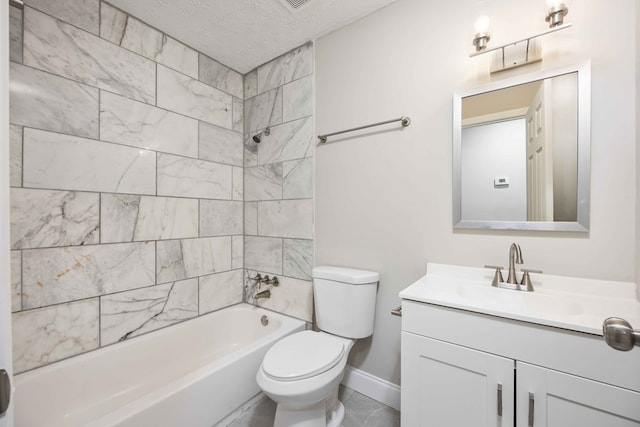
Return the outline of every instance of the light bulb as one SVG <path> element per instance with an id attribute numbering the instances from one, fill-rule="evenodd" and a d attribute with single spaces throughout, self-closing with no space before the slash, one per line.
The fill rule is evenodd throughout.
<path id="1" fill-rule="evenodd" d="M 546 0 L 546 2 L 549 8 L 556 8 L 560 6 L 563 2 L 562 0 Z"/>
<path id="2" fill-rule="evenodd" d="M 474 24 L 474 28 L 477 34 L 478 33 L 483 33 L 488 31 L 490 24 L 490 17 L 486 15 L 482 15 L 477 17 Z"/>

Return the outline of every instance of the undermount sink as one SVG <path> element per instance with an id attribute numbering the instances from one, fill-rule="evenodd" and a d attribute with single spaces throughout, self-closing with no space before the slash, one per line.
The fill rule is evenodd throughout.
<path id="1" fill-rule="evenodd" d="M 566 277 L 541 274 L 530 274 L 535 291 L 529 292 L 506 289 L 491 286 L 493 271 L 487 269 L 429 263 L 426 275 L 400 293 L 402 299 L 411 300 L 502 317 L 598 335 L 602 335 L 602 322 L 609 317 L 619 317 L 627 319 L 631 324 L 640 325 L 640 303 L 636 296 L 636 285 L 632 283 Z"/>

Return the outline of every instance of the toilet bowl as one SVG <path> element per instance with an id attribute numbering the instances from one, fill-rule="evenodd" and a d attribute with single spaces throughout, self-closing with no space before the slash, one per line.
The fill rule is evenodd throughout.
<path id="1" fill-rule="evenodd" d="M 307 330 L 285 337 L 268 350 L 256 377 L 257 382 L 266 395 L 277 403 L 274 427 L 340 427 L 344 418 L 344 407 L 338 399 L 338 389 L 343 377 L 349 353 L 356 339 L 372 335 L 378 277 L 376 272 L 335 267 L 315 267 L 312 272 L 317 324 L 319 332 Z"/>

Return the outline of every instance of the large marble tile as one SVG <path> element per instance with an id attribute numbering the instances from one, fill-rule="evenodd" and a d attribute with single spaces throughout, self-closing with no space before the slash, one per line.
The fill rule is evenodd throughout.
<path id="1" fill-rule="evenodd" d="M 102 92 L 100 99 L 100 140 L 107 141 L 163 152 L 193 157 L 198 157 L 198 121 L 190 118 L 107 92 Z"/>
<path id="2" fill-rule="evenodd" d="M 257 89 L 257 70 L 253 70 L 244 76 L 244 101 L 255 96 L 258 94 Z"/>
<path id="3" fill-rule="evenodd" d="M 255 143 L 252 139 L 252 133 L 244 133 L 244 167 L 249 167 L 258 165 L 258 147 L 260 144 Z"/>
<path id="4" fill-rule="evenodd" d="M 282 123 L 282 113 L 283 101 L 281 88 L 277 88 L 265 93 L 249 99 L 245 101 L 244 128 L 245 133 L 253 133 L 262 129 Z M 271 137 L 264 137 L 265 140 Z"/>
<path id="5" fill-rule="evenodd" d="M 240 167 L 233 167 L 232 176 L 232 199 L 238 201 L 244 200 L 244 169 Z"/>
<path id="6" fill-rule="evenodd" d="M 101 205 L 101 243 L 142 241 L 185 238 L 198 237 L 198 199 L 173 198 L 131 195 L 102 194 Z"/>
<path id="7" fill-rule="evenodd" d="M 24 8 L 24 64 L 66 77 L 106 90 L 149 103 L 155 103 L 155 63 L 137 54 L 121 48 L 107 41 L 30 8 Z M 49 3 L 59 3 L 46 0 L 41 1 Z"/>
<path id="8" fill-rule="evenodd" d="M 23 149 L 22 145 L 23 137 L 23 128 L 20 126 L 10 125 L 9 130 L 10 146 L 9 150 L 10 156 L 10 163 L 9 167 L 10 171 L 10 187 L 18 187 L 22 186 L 22 169 Z"/>
<path id="9" fill-rule="evenodd" d="M 21 63 L 23 59 L 23 40 L 22 21 L 23 11 L 15 7 L 10 7 L 10 19 L 9 23 L 10 45 L 10 61 Z"/>
<path id="10" fill-rule="evenodd" d="M 99 194 L 78 192 L 13 188 L 10 193 L 11 215 L 11 249 L 20 249 L 97 244 L 99 240 L 99 211 L 100 201 Z"/>
<path id="11" fill-rule="evenodd" d="M 134 243 L 27 250 L 23 251 L 23 308 L 27 309 L 98 296 L 115 292 L 147 286 L 154 284 L 155 248 L 153 243 Z"/>
<path id="12" fill-rule="evenodd" d="M 157 283 L 163 283 L 206 275 L 231 270 L 231 237 L 210 237 L 208 238 L 162 241 L 157 242 Z"/>
<path id="13" fill-rule="evenodd" d="M 298 160 L 283 162 L 283 199 L 313 198 L 313 158 L 305 158 Z"/>
<path id="14" fill-rule="evenodd" d="M 20 311 L 22 308 L 21 298 L 22 294 L 22 262 L 21 251 L 11 251 L 11 288 L 11 311 L 14 312 Z"/>
<path id="15" fill-rule="evenodd" d="M 273 274 L 282 274 L 283 243 L 281 238 L 245 236 L 245 268 L 254 270 L 263 271 Z"/>
<path id="16" fill-rule="evenodd" d="M 312 75 L 304 78 L 294 81 L 283 86 L 283 122 L 287 122 L 312 115 L 313 111 L 313 100 Z"/>
<path id="17" fill-rule="evenodd" d="M 200 237 L 235 235 L 241 235 L 243 232 L 243 202 L 239 201 L 200 200 Z"/>
<path id="18" fill-rule="evenodd" d="M 232 167 L 227 165 L 163 154 L 158 154 L 158 195 L 201 198 L 206 199 L 232 199 Z"/>
<path id="19" fill-rule="evenodd" d="M 292 81 L 311 74 L 313 71 L 313 47 L 312 43 L 308 43 L 268 63 L 261 66 L 257 69 L 257 89 L 258 93 L 262 93 Z"/>
<path id="20" fill-rule="evenodd" d="M 232 236 L 232 268 L 235 269 L 244 268 L 244 236 L 240 235 L 238 236 Z"/>
<path id="21" fill-rule="evenodd" d="M 199 158 L 206 160 L 238 166 L 243 166 L 243 137 L 242 133 L 237 132 L 202 122 L 199 122 Z"/>
<path id="22" fill-rule="evenodd" d="M 99 344 L 99 307 L 98 298 L 16 313 L 12 317 L 13 362 L 14 372 L 18 373 L 47 364 L 97 348 Z"/>
<path id="23" fill-rule="evenodd" d="M 274 163 L 260 166 L 245 168 L 245 200 L 249 201 L 266 200 L 275 200 L 282 199 L 283 191 L 283 167 L 282 163 Z"/>
<path id="24" fill-rule="evenodd" d="M 258 223 L 257 219 L 258 211 L 258 202 L 245 202 L 244 219 L 244 235 L 258 235 Z"/>
<path id="25" fill-rule="evenodd" d="M 232 108 L 233 118 L 233 127 L 232 125 L 233 130 L 239 132 L 243 132 L 244 128 L 244 103 L 241 99 L 233 98 Z"/>
<path id="26" fill-rule="evenodd" d="M 303 158 L 312 156 L 313 150 L 314 131 L 312 118 L 309 117 L 287 123 L 271 128 L 271 135 L 263 141 L 257 151 L 257 164 L 263 164 L 272 163 Z"/>
<path id="27" fill-rule="evenodd" d="M 59 132 L 67 134 L 98 139 L 98 117 L 99 109 L 98 102 L 99 94 L 97 89 L 57 76 L 15 63 L 10 64 L 10 121 L 14 124 Z"/>
<path id="28" fill-rule="evenodd" d="M 234 270 L 232 271 L 210 275 L 199 278 L 199 313 L 204 314 L 232 305 L 242 302 L 243 296 L 243 270 Z"/>
<path id="29" fill-rule="evenodd" d="M 187 280 L 107 295 L 100 298 L 100 319 L 101 345 L 106 345 L 117 342 L 159 329 L 166 326 L 198 316 L 198 279 Z"/>
<path id="30" fill-rule="evenodd" d="M 285 277 L 278 276 L 280 282 L 280 286 L 272 288 L 270 298 L 266 299 L 260 299 L 257 303 L 258 306 L 273 310 L 294 317 L 307 321 L 312 321 L 313 309 L 313 293 L 311 281 L 306 281 Z M 259 271 L 263 275 L 270 272 L 267 271 Z M 256 275 L 252 273 L 251 276 Z"/>
<path id="31" fill-rule="evenodd" d="M 343 427 L 400 427 L 400 412 L 394 409 L 352 390 L 345 399 L 345 393 L 342 393 L 343 403 L 345 407 L 345 418 L 343 422 Z"/>
<path id="32" fill-rule="evenodd" d="M 25 129 L 23 151 L 23 183 L 25 187 L 143 194 L 154 194 L 156 189 L 155 174 L 156 156 L 154 152 L 116 145 L 87 139 L 31 129 Z"/>
<path id="33" fill-rule="evenodd" d="M 313 265 L 313 259 L 314 249 L 313 240 L 285 239 L 283 241 L 283 274 L 286 276 L 292 277 L 304 280 L 312 280 L 311 272 Z"/>
<path id="34" fill-rule="evenodd" d="M 198 78 L 198 53 L 194 50 L 131 16 L 103 2 L 101 9 L 100 33 L 101 37 L 148 58 L 195 78 Z"/>
<path id="35" fill-rule="evenodd" d="M 158 64 L 157 87 L 157 106 L 189 116 L 209 123 L 231 129 L 232 125 L 232 96 L 192 78 Z"/>
<path id="36" fill-rule="evenodd" d="M 200 53 L 199 62 L 199 80 L 209 85 L 232 95 L 238 98 L 243 98 L 244 94 L 243 82 L 243 78 L 241 74 Z"/>
<path id="37" fill-rule="evenodd" d="M 98 35 L 99 31 L 99 20 L 100 0 L 25 0 L 24 3 L 61 20 L 94 34 Z"/>
<path id="38" fill-rule="evenodd" d="M 288 238 L 313 239 L 313 200 L 309 199 L 301 199 L 299 200 L 265 201 L 258 204 L 258 228 L 260 236 L 284 237 Z"/>

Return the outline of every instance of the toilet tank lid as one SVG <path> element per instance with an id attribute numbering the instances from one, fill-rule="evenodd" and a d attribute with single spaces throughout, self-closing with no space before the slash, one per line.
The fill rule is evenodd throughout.
<path id="1" fill-rule="evenodd" d="M 365 284 L 378 282 L 380 273 L 371 271 L 331 266 L 319 266 L 312 269 L 312 278 L 331 280 L 351 284 Z"/>

